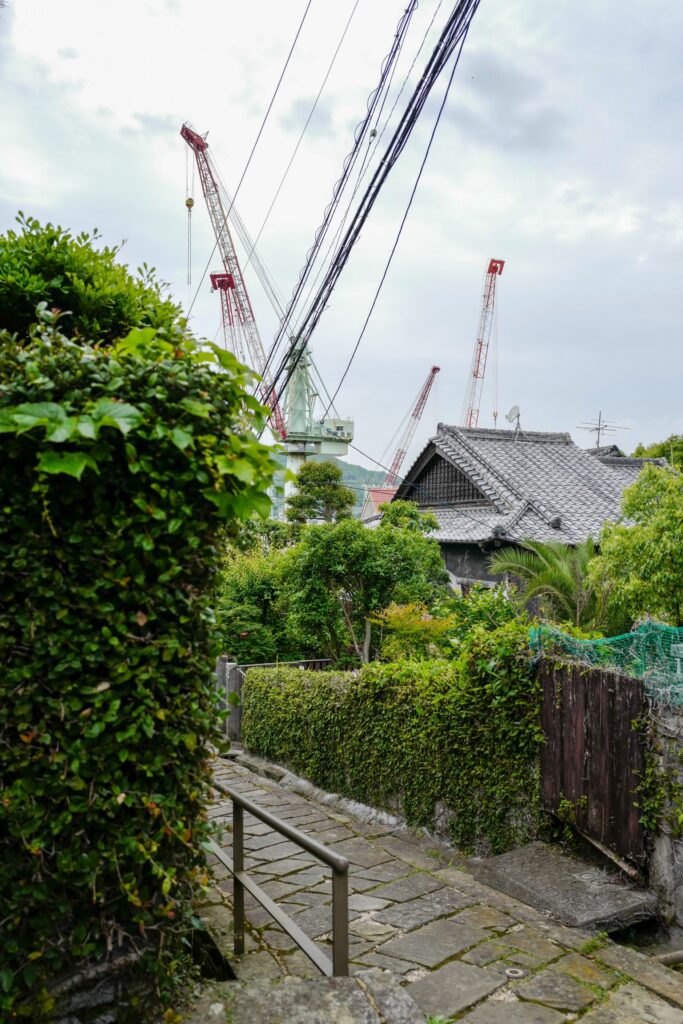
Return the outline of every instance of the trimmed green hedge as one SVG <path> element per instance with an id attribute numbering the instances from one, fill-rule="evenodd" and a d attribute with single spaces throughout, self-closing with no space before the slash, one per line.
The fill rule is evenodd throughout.
<path id="1" fill-rule="evenodd" d="M 35 997 L 60 969 L 103 954 L 129 939 L 171 953 L 188 925 L 192 899 L 205 872 L 206 803 L 210 778 L 208 741 L 215 735 L 216 709 L 211 659 L 214 630 L 211 595 L 225 525 L 269 506 L 265 492 L 276 464 L 251 430 L 263 422 L 261 407 L 246 391 L 252 377 L 229 353 L 215 352 L 221 367 L 180 333 L 171 343 L 145 328 L 104 350 L 62 337 L 47 313 L 44 325 L 22 339 L 0 332 L 0 684 L 0 1020 L 26 994 Z"/>
<path id="2" fill-rule="evenodd" d="M 458 661 L 405 661 L 365 666 L 359 673 L 304 672 L 297 669 L 252 669 L 246 675 L 243 690 L 243 741 L 255 753 L 284 764 L 322 788 L 391 811 L 400 810 L 412 826 L 446 826 L 452 840 L 463 849 L 498 853 L 535 837 L 540 816 L 538 755 L 542 738 L 540 726 L 540 686 L 533 676 L 529 658 L 528 626 L 513 621 L 490 633 L 477 626 L 465 641 Z"/>

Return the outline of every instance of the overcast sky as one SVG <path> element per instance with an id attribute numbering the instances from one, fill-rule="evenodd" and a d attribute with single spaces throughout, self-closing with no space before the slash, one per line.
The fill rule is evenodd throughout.
<path id="1" fill-rule="evenodd" d="M 483 272 L 490 256 L 507 260 L 498 291 L 498 408 L 520 405 L 523 428 L 570 431 L 580 445 L 592 442 L 576 425 L 599 414 L 630 428 L 613 439 L 627 449 L 683 430 L 682 281 L 683 265 L 683 61 L 683 4 L 678 0 L 481 0 L 422 183 L 378 306 L 336 406 L 355 419 L 357 445 L 380 459 L 433 362 L 442 368 L 411 454 L 434 432 L 437 420 L 458 423 L 479 316 Z M 120 0 L 10 0 L 0 14 L 0 231 L 10 227 L 18 209 L 77 231 L 98 226 L 107 244 L 127 239 L 121 257 L 134 268 L 144 261 L 156 267 L 180 303 L 187 305 L 186 214 L 186 148 L 178 132 L 185 119 L 208 136 L 213 156 L 229 188 L 238 181 L 305 6 L 305 0 Z M 290 294 L 407 0 L 362 0 L 295 163 L 261 239 L 260 250 L 284 294 Z M 303 32 L 236 204 L 253 235 L 259 229 L 355 0 L 313 0 Z M 374 211 L 313 340 L 314 355 L 330 391 L 335 387 L 365 317 L 423 153 L 444 81 L 435 94 Z M 193 295 L 214 243 L 198 183 L 193 224 Z M 395 81 L 402 81 L 439 0 L 420 0 Z M 220 320 L 218 300 L 204 284 L 193 309 L 192 329 L 213 338 Z M 247 278 L 266 346 L 277 323 L 258 282 Z M 487 373 L 479 423 L 492 426 L 492 372 Z M 452 4 L 443 0 L 434 26 L 441 26 Z"/>

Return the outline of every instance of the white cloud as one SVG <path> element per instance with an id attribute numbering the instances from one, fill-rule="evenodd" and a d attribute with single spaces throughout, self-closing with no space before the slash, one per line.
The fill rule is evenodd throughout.
<path id="1" fill-rule="evenodd" d="M 490 255 L 508 260 L 499 293 L 499 407 L 520 403 L 528 429 L 571 429 L 601 409 L 613 420 L 631 416 L 634 444 L 679 430 L 682 314 L 671 293 L 683 269 L 683 203 L 680 186 L 683 73 L 678 54 L 683 12 L 678 0 L 659 0 L 647 10 L 639 3 L 577 5 L 571 0 L 487 0 L 478 11 L 455 79 L 451 99 L 385 289 L 338 404 L 356 417 L 358 444 L 379 455 L 433 362 L 442 365 L 436 402 L 419 430 L 417 445 L 433 432 L 437 416 L 455 422 L 459 414 L 478 316 L 482 271 Z M 185 180 L 187 155 L 177 132 L 185 118 L 209 134 L 210 149 L 230 188 L 238 180 L 305 4 L 268 1 L 243 6 L 212 0 L 148 0 L 116 6 L 102 0 L 23 0 L 0 11 L 0 90 L 3 96 L 3 158 L 0 164 L 0 229 L 9 226 L 17 209 L 79 229 L 97 224 L 109 244 L 128 238 L 123 254 L 134 267 L 145 259 L 172 283 L 177 299 L 187 302 Z M 312 126 L 262 238 L 261 252 L 285 294 L 292 289 L 405 3 L 361 2 Z M 409 192 L 436 108 L 433 99 L 375 209 L 314 339 L 315 355 L 330 389 L 334 388 L 365 316 Z M 254 234 L 265 214 L 352 5 L 314 0 L 297 50 L 239 197 L 240 212 Z M 193 295 L 213 243 L 195 180 Z M 213 337 L 219 318 L 217 300 L 204 285 L 193 310 L 196 329 Z M 424 0 L 395 78 L 401 82 L 436 3 Z M 271 337 L 276 321 L 257 285 L 250 283 L 263 337 Z M 491 380 L 486 381 L 481 422 L 490 422 Z"/>

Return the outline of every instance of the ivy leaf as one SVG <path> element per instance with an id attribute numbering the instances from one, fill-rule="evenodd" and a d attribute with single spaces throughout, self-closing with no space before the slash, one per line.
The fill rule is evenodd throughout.
<path id="1" fill-rule="evenodd" d="M 183 451 L 189 446 L 193 444 L 193 438 L 191 434 L 179 427 L 175 427 L 170 433 L 171 439 L 176 447 Z"/>
<path id="2" fill-rule="evenodd" d="M 205 403 L 201 403 L 195 400 L 188 398 L 184 398 L 180 403 L 181 408 L 185 409 L 191 415 L 206 419 L 213 410 L 212 406 Z"/>
<path id="3" fill-rule="evenodd" d="M 91 411 L 91 415 L 96 425 L 96 430 L 103 426 L 113 426 L 118 428 L 122 433 L 126 434 L 131 430 L 139 426 L 143 418 L 141 411 L 132 405 L 103 397 L 97 400 Z"/>
<path id="4" fill-rule="evenodd" d="M 13 414 L 13 410 L 9 409 L 2 409 L 0 412 L 0 433 L 17 433 L 17 426 L 14 420 Z"/>
<path id="5" fill-rule="evenodd" d="M 84 452 L 62 452 L 48 451 L 42 453 L 37 467 L 40 472 L 51 474 L 67 474 L 80 480 L 85 468 L 89 467 L 99 472 L 96 462 L 91 456 Z"/>
<path id="6" fill-rule="evenodd" d="M 9 411 L 19 434 L 32 429 L 37 426 L 47 426 L 49 435 L 50 430 L 54 430 L 68 419 L 65 409 L 56 403 L 48 402 L 41 402 L 37 403 L 24 403 L 18 406 L 13 410 Z"/>
<path id="7" fill-rule="evenodd" d="M 77 425 L 77 419 L 70 417 L 66 417 L 63 421 L 55 423 L 46 430 L 46 439 L 53 442 L 59 443 L 70 439 Z"/>
<path id="8" fill-rule="evenodd" d="M 77 419 L 76 424 L 77 432 L 82 436 L 89 439 L 94 439 L 96 435 L 96 425 L 91 416 L 87 415 L 83 415 Z"/>

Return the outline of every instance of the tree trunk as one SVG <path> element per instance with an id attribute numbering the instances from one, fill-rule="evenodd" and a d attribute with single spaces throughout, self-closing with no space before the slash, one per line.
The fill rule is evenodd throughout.
<path id="1" fill-rule="evenodd" d="M 361 663 L 364 663 L 363 653 L 358 644 L 354 628 L 342 597 L 339 597 L 340 603 L 344 617 L 350 632 L 354 648 Z"/>
<path id="2" fill-rule="evenodd" d="M 370 659 L 370 650 L 372 626 L 370 620 L 366 618 L 365 623 L 365 632 L 363 648 L 363 654 L 362 663 L 367 664 Z"/>

